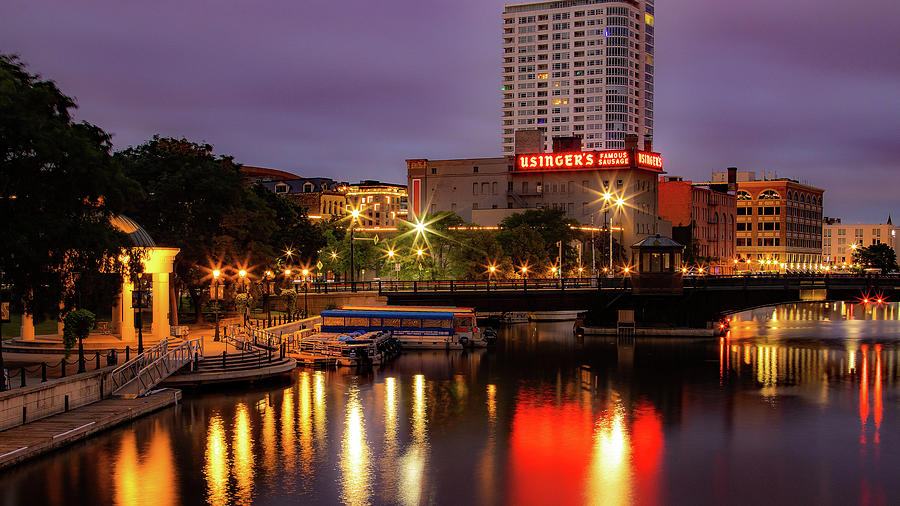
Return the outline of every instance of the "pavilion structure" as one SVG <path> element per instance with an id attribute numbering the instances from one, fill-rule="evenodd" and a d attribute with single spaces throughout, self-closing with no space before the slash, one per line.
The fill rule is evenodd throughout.
<path id="1" fill-rule="evenodd" d="M 181 249 L 159 247 L 142 227 L 123 214 L 112 218 L 111 222 L 115 227 L 128 235 L 134 247 L 144 250 L 143 276 L 151 275 L 152 281 L 151 289 L 152 299 L 152 321 L 150 335 L 146 337 L 149 342 L 159 341 L 170 336 L 170 276 L 173 271 L 174 260 Z M 134 284 L 130 276 L 126 274 L 122 279 L 122 289 L 112 309 L 112 320 L 109 331 L 113 335 L 118 335 L 123 345 L 138 341 L 135 326 L 135 316 L 133 302 Z M 21 341 L 35 341 L 33 317 L 23 313 Z M 61 320 L 58 324 L 58 339 L 62 340 L 63 326 Z"/>

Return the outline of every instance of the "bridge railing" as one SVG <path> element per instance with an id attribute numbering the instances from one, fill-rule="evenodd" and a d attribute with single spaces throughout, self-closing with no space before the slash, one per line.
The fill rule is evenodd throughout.
<path id="1" fill-rule="evenodd" d="M 518 291 L 534 289 L 554 290 L 599 288 L 618 289 L 630 287 L 630 277 L 619 275 L 615 277 L 601 277 L 597 278 L 585 277 L 563 278 L 535 278 L 504 280 L 430 280 L 408 281 L 380 280 L 350 282 L 317 282 L 308 284 L 308 293 L 376 292 L 383 294 L 398 292 L 446 292 L 483 291 Z M 882 282 L 900 282 L 900 274 L 873 274 L 867 275 L 845 274 L 766 273 L 732 275 L 683 275 L 683 286 L 688 287 L 717 286 L 737 286 L 751 283 L 755 286 L 780 286 L 787 282 L 795 283 L 802 281 L 836 283 L 857 284 L 861 282 L 877 283 Z"/>

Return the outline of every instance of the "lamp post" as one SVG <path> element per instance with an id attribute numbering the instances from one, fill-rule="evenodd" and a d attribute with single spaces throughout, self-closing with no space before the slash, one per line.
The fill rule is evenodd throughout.
<path id="1" fill-rule="evenodd" d="M 528 270 L 527 266 L 523 266 L 521 267 L 521 271 L 523 278 L 523 291 L 527 291 L 527 274 Z"/>
<path id="2" fill-rule="evenodd" d="M 304 279 L 304 318 L 309 318 L 308 309 L 308 299 L 309 279 L 308 274 L 309 276 L 309 269 L 303 269 L 302 272 Z"/>
<path id="3" fill-rule="evenodd" d="M 489 278 L 488 283 L 487 290 L 490 291 L 490 284 L 491 286 L 492 277 L 496 271 L 496 267 L 494 265 L 490 265 L 488 269 L 489 273 Z"/>
<path id="4" fill-rule="evenodd" d="M 142 275 L 138 274 L 135 279 L 135 285 L 137 288 L 132 295 L 132 306 L 137 309 L 137 318 L 136 318 L 138 333 L 138 354 L 143 353 L 142 329 L 143 325 L 142 317 L 143 309 L 146 305 L 144 304 L 145 300 L 142 279 Z"/>
<path id="5" fill-rule="evenodd" d="M 219 301 L 220 297 L 219 288 L 219 278 L 221 274 L 219 270 L 217 269 L 213 271 L 213 278 L 211 290 L 213 298 L 215 299 L 214 313 L 215 317 L 215 328 L 214 341 L 220 341 L 219 320 Z"/>
<path id="6" fill-rule="evenodd" d="M 264 303 L 266 310 L 267 319 L 267 323 L 266 328 L 271 327 L 270 299 L 271 291 L 271 285 L 274 275 L 274 273 L 270 270 L 266 270 L 264 276 L 264 281 L 266 289 L 264 295 Z"/>
<path id="7" fill-rule="evenodd" d="M 247 270 L 241 269 L 239 272 L 240 286 L 243 294 L 247 295 L 246 285 L 245 284 L 247 274 Z M 248 318 L 249 304 L 249 297 L 247 297 L 243 311 L 243 322 L 246 327 Z"/>
<path id="8" fill-rule="evenodd" d="M 351 291 L 356 293 L 355 276 L 354 242 L 354 225 L 359 217 L 360 213 L 359 209 L 353 209 L 351 212 L 350 235 L 350 247 Z"/>

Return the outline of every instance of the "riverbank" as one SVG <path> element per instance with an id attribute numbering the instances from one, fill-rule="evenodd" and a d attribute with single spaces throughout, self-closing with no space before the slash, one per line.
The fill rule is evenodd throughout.
<path id="1" fill-rule="evenodd" d="M 162 389 L 144 397 L 132 399 L 112 398 L 95 402 L 77 409 L 54 415 L 8 429 L 0 432 L 0 470 L 29 459 L 45 454 L 123 423 L 178 403 L 181 399 L 181 391 L 174 389 Z"/>

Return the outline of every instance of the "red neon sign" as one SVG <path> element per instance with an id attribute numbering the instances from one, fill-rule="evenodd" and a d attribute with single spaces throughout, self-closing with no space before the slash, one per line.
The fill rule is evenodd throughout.
<path id="1" fill-rule="evenodd" d="M 663 165 L 661 156 L 658 154 L 643 152 L 636 152 L 638 165 L 649 167 L 653 168 L 662 169 Z"/>
<path id="2" fill-rule="evenodd" d="M 580 152 L 568 153 L 526 154 L 517 157 L 517 170 L 524 171 L 580 170 L 587 170 L 600 168 L 621 167 L 627 167 L 632 165 L 631 151 L 625 150 L 611 151 Z M 657 153 L 635 152 L 638 166 L 656 169 L 662 169 L 662 157 Z"/>
<path id="3" fill-rule="evenodd" d="M 518 157 L 518 169 L 523 170 L 587 169 L 592 168 L 618 166 L 625 166 L 629 165 L 630 160 L 628 151 L 617 151 L 589 152 L 522 155 Z"/>

